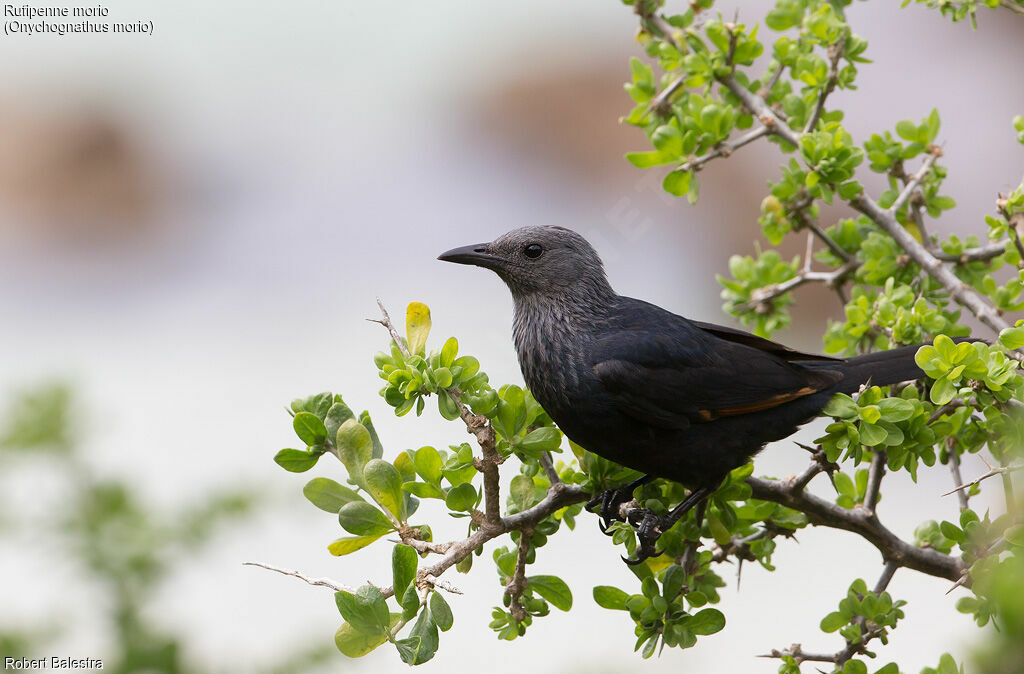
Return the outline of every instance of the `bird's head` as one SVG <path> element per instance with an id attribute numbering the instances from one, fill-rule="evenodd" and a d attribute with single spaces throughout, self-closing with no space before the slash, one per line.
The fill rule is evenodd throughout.
<path id="1" fill-rule="evenodd" d="M 592 246 L 580 235 L 569 229 L 553 226 L 529 226 L 510 231 L 491 242 L 466 246 L 450 250 L 439 256 L 439 260 L 488 268 L 496 272 L 509 287 L 514 296 L 531 293 L 556 294 L 576 294 L 580 291 L 599 295 L 612 294 L 600 258 Z"/>

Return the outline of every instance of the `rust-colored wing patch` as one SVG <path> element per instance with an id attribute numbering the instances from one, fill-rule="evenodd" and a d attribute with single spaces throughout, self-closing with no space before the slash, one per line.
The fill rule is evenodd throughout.
<path id="1" fill-rule="evenodd" d="M 721 417 L 734 416 L 757 412 L 773 408 L 802 397 L 818 392 L 823 389 L 807 386 L 794 391 L 775 395 L 758 402 L 746 405 L 712 410 L 698 410 L 698 414 L 702 420 L 709 421 Z"/>

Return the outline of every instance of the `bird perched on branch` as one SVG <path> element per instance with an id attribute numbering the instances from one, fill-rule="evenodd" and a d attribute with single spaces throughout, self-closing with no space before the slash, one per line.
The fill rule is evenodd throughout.
<path id="1" fill-rule="evenodd" d="M 587 507 L 601 506 L 603 528 L 619 518 L 619 505 L 631 499 L 634 488 L 658 476 L 679 482 L 692 490 L 682 502 L 664 517 L 645 510 L 631 511 L 628 521 L 638 528 L 639 547 L 637 563 L 656 554 L 656 539 L 696 505 L 701 520 L 704 503 L 731 470 L 745 463 L 769 442 L 786 438 L 819 413 L 834 394 L 855 392 L 863 383 L 886 385 L 923 376 L 914 361 L 915 345 L 843 360 L 799 352 L 740 330 L 689 320 L 652 304 L 616 294 L 607 280 L 600 257 L 582 236 L 562 227 L 534 226 L 514 230 L 490 242 L 462 247 L 443 253 L 438 260 L 490 268 L 508 285 L 514 300 L 514 342 L 526 384 L 544 409 L 570 439 L 596 454 L 647 474 L 634 482 L 595 498 Z"/>

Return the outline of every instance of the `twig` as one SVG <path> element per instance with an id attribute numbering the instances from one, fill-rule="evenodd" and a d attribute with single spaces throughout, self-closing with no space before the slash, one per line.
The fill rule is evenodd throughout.
<path id="1" fill-rule="evenodd" d="M 899 566 L 895 561 L 888 561 L 883 569 L 883 571 L 876 584 L 873 590 L 874 594 L 878 595 L 885 591 Z"/>
<path id="2" fill-rule="evenodd" d="M 880 494 L 880 484 L 886 472 L 886 454 L 884 449 L 876 448 L 873 453 L 872 460 L 869 470 L 869 475 L 864 502 L 864 507 L 868 509 L 874 516 L 877 516 L 875 512 Z"/>
<path id="3" fill-rule="evenodd" d="M 684 83 L 684 78 L 680 77 L 672 82 L 661 91 L 649 104 L 641 116 L 641 120 L 645 119 L 651 112 L 663 113 L 665 104 L 668 100 Z"/>
<path id="4" fill-rule="evenodd" d="M 519 600 L 529 583 L 525 575 L 525 570 L 530 547 L 529 545 L 533 530 L 532 526 L 527 526 L 520 530 L 520 537 L 514 574 L 505 588 L 505 592 L 510 598 L 510 611 L 515 620 L 522 621 L 526 616 L 526 611 Z"/>
<path id="5" fill-rule="evenodd" d="M 324 578 L 310 578 L 297 571 L 280 568 L 267 564 L 259 562 L 244 562 L 243 566 L 255 566 L 285 575 L 296 577 L 311 585 L 326 587 L 337 592 L 342 591 L 352 593 L 356 592 L 355 588 L 339 584 L 332 580 Z"/>
<path id="6" fill-rule="evenodd" d="M 975 248 L 965 250 L 960 254 L 951 254 L 936 250 L 932 254 L 939 260 L 963 264 L 975 261 L 987 261 L 1004 253 L 1008 239 L 1004 239 L 999 241 Z"/>
<path id="7" fill-rule="evenodd" d="M 464 594 L 462 590 L 441 578 L 428 574 L 422 578 L 422 581 L 427 584 L 454 594 Z"/>
<path id="8" fill-rule="evenodd" d="M 950 471 L 955 485 L 963 484 L 963 480 L 960 468 L 960 462 L 959 455 L 955 448 L 956 444 L 956 440 L 953 436 L 947 439 L 947 446 L 949 458 Z M 966 510 L 969 506 L 969 495 L 966 490 L 956 490 L 961 511 Z"/>
<path id="9" fill-rule="evenodd" d="M 803 132 L 807 133 L 813 130 L 823 114 L 826 100 L 834 90 L 838 80 L 838 65 L 843 55 L 846 39 L 845 33 L 837 42 L 828 48 L 829 60 L 829 69 L 826 83 L 818 97 L 814 110 L 805 127 Z"/>
<path id="10" fill-rule="evenodd" d="M 751 298 L 748 302 L 735 305 L 731 307 L 732 311 L 742 312 L 754 310 L 767 306 L 769 301 L 807 283 L 818 282 L 824 283 L 830 287 L 834 287 L 857 267 L 857 263 L 851 262 L 829 272 L 816 272 L 805 269 L 789 280 L 757 289 L 751 292 Z"/>
<path id="11" fill-rule="evenodd" d="M 772 74 L 762 88 L 758 91 L 758 95 L 766 99 L 770 96 L 771 91 L 780 79 L 785 69 L 785 64 L 779 63 Z"/>
<path id="12" fill-rule="evenodd" d="M 929 418 L 927 423 L 929 424 L 933 423 L 943 416 L 949 414 L 966 405 L 963 399 L 957 397 L 952 399 L 947 403 L 936 409 Z"/>
<path id="13" fill-rule="evenodd" d="M 545 472 L 550 484 L 553 485 L 562 481 L 554 467 L 550 453 L 545 451 L 540 454 L 539 458 L 539 462 Z"/>
<path id="14" fill-rule="evenodd" d="M 376 300 L 383 317 L 382 319 L 367 319 L 368 321 L 377 323 L 383 325 L 389 332 L 393 340 L 405 357 L 411 357 L 411 353 L 408 348 L 405 341 L 400 335 L 395 328 L 385 307 L 379 297 Z"/>
<path id="15" fill-rule="evenodd" d="M 707 163 L 719 157 L 728 157 L 736 150 L 754 141 L 771 133 L 770 129 L 764 125 L 747 133 L 733 141 L 720 143 L 707 153 L 691 160 L 690 160 L 672 171 L 698 171 Z"/>
<path id="16" fill-rule="evenodd" d="M 720 79 L 721 84 L 740 99 L 744 106 L 766 126 L 774 134 L 794 146 L 799 146 L 799 135 L 783 121 L 781 117 L 768 105 L 764 99 L 750 92 L 733 77 L 729 75 Z"/>
<path id="17" fill-rule="evenodd" d="M 941 154 L 941 150 L 936 146 L 930 147 L 930 154 L 925 158 L 920 167 L 908 180 L 904 188 L 897 197 L 890 208 L 890 212 L 895 213 L 904 205 L 926 176 L 931 169 L 934 163 Z"/>
<path id="18" fill-rule="evenodd" d="M 1000 0 L 1000 6 L 1013 12 L 1024 16 L 1024 7 L 1018 4 L 1012 0 Z"/>
<path id="19" fill-rule="evenodd" d="M 1020 470 L 1024 470 L 1024 464 L 1018 465 L 994 466 L 988 463 L 989 471 L 977 478 L 967 483 L 960 484 L 952 490 L 942 495 L 945 496 L 967 489 L 981 482 L 986 479 L 999 475 L 1005 476 L 1012 472 Z"/>

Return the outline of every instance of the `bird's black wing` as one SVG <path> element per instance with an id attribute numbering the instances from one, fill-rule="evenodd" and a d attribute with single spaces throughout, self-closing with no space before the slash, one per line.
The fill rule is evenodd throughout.
<path id="1" fill-rule="evenodd" d="M 772 353 L 790 361 L 831 361 L 840 362 L 844 359 L 827 356 L 802 352 L 793 349 L 747 332 L 733 328 L 714 324 L 695 321 L 690 321 L 691 324 L 721 339 L 752 347 Z"/>
<path id="2" fill-rule="evenodd" d="M 832 387 L 844 377 L 840 371 L 823 368 L 806 368 L 789 361 L 807 359 L 767 340 L 750 343 L 720 338 L 683 319 L 666 325 L 658 321 L 649 327 L 636 325 L 610 330 L 593 344 L 591 366 L 594 374 L 622 412 L 652 425 L 667 428 L 681 428 L 727 416 L 733 416 L 762 411 Z"/>

